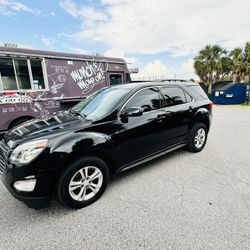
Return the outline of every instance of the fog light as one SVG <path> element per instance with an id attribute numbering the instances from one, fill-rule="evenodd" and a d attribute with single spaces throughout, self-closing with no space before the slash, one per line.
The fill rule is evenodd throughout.
<path id="1" fill-rule="evenodd" d="M 32 192 L 34 190 L 36 183 L 36 178 L 35 180 L 34 176 L 29 176 L 24 179 L 26 180 L 20 180 L 15 182 L 14 184 L 14 188 L 19 191 L 28 192 Z M 32 178 L 34 179 L 31 179 Z"/>

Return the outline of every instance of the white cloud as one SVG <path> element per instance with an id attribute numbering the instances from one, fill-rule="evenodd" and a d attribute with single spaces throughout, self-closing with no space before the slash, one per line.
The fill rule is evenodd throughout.
<path id="1" fill-rule="evenodd" d="M 173 78 L 180 79 L 187 79 L 196 78 L 195 73 L 193 67 L 193 59 L 188 59 L 185 63 L 184 62 L 180 68 L 173 68 L 169 67 L 161 61 L 160 60 L 156 60 L 151 63 L 148 63 L 144 68 L 140 69 L 138 74 L 132 74 L 132 79 L 135 80 L 143 80 L 164 79 L 175 79 Z"/>
<path id="2" fill-rule="evenodd" d="M 27 12 L 36 15 L 40 14 L 40 11 L 36 9 L 34 9 L 20 2 L 9 0 L 0 0 L 0 14 L 2 14 L 8 16 L 12 16 L 16 14 L 16 12 L 22 11 L 23 12 Z"/>
<path id="3" fill-rule="evenodd" d="M 102 2 L 101 0 L 102 4 L 107 5 L 112 5 L 124 3 L 132 2 L 134 0 L 102 0 Z"/>
<path id="4" fill-rule="evenodd" d="M 77 6 L 72 0 L 65 0 L 61 2 L 60 1 L 60 6 L 68 13 L 73 17 L 75 18 L 79 18 L 86 21 L 84 22 L 86 23 L 84 26 L 92 27 L 96 22 L 100 22 L 101 21 L 103 22 L 107 20 L 107 17 L 103 12 L 95 10 L 94 8 L 90 7 L 81 6 Z"/>
<path id="5" fill-rule="evenodd" d="M 127 53 L 143 53 L 141 54 L 154 53 L 169 52 L 174 56 L 184 56 L 195 52 L 208 43 L 218 43 L 229 47 L 243 45 L 244 42 L 250 39 L 249 18 L 250 0 L 211 0 L 207 1 L 193 0 L 186 1 L 180 0 L 173 1 L 169 0 L 102 0 L 103 7 L 102 11 L 89 7 L 78 5 L 72 0 L 65 0 L 61 2 L 61 6 L 74 17 L 80 19 L 82 23 L 80 30 L 72 36 L 77 40 L 82 41 L 89 40 L 101 42 L 112 48 L 121 48 Z"/>
<path id="6" fill-rule="evenodd" d="M 35 48 L 31 45 L 27 44 L 17 44 L 18 48 L 29 49 L 33 49 Z"/>
<path id="7" fill-rule="evenodd" d="M 193 78 L 196 79 L 197 77 L 196 75 L 195 77 L 195 72 L 193 66 L 194 62 L 193 59 L 189 59 L 184 63 L 183 63 L 181 67 L 176 69 L 174 68 L 171 69 L 172 75 L 172 77 L 180 79 L 189 79 Z"/>
<path id="8" fill-rule="evenodd" d="M 53 48 L 56 41 L 55 40 L 55 39 L 48 37 L 42 37 L 41 40 L 44 45 L 48 48 L 52 49 Z"/>
<path id="9" fill-rule="evenodd" d="M 129 57 L 125 56 L 125 55 L 124 51 L 120 50 L 121 49 L 117 49 L 113 48 L 115 49 L 109 49 L 104 52 L 104 56 L 108 57 L 123 58 L 127 63 L 132 64 L 136 63 L 137 61 L 138 60 L 134 57 Z"/>
<path id="10" fill-rule="evenodd" d="M 167 67 L 163 62 L 159 60 L 156 60 L 151 63 L 148 63 L 144 68 L 140 69 L 139 68 L 139 73 L 135 74 L 132 74 L 131 76 L 133 80 L 150 80 L 162 78 L 167 78 L 169 71 Z"/>
<path id="11" fill-rule="evenodd" d="M 64 44 L 63 47 L 69 51 L 70 52 L 71 52 L 84 55 L 89 55 L 90 53 L 91 52 L 82 48 L 76 47 L 71 47 L 70 45 L 66 44 Z"/>

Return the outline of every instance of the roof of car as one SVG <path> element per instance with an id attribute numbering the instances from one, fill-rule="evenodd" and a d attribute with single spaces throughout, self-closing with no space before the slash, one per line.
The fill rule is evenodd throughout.
<path id="1" fill-rule="evenodd" d="M 165 86 L 164 85 L 170 86 L 171 84 L 176 85 L 186 86 L 189 85 L 200 85 L 198 84 L 190 81 L 178 80 L 158 80 L 160 81 L 156 81 L 140 82 L 133 82 L 125 84 L 118 85 L 117 88 L 119 85 L 119 88 L 127 88 L 132 90 L 133 89 L 138 89 L 144 87 Z M 114 87 L 116 87 L 115 85 Z"/>

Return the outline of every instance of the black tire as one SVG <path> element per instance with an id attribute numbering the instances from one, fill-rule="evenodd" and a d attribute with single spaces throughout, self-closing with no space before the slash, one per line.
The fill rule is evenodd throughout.
<path id="1" fill-rule="evenodd" d="M 109 169 L 108 168 L 104 161 L 96 157 L 84 157 L 73 163 L 66 168 L 62 173 L 58 181 L 57 186 L 57 193 L 59 201 L 63 204 L 68 206 L 72 208 L 82 208 L 91 204 L 98 200 L 102 195 L 106 189 L 108 185 L 110 177 Z M 72 190 L 70 195 L 69 189 L 71 181 L 75 181 L 74 177 L 75 178 L 82 178 L 79 172 L 82 169 L 88 167 L 88 171 L 96 171 L 91 168 L 92 166 L 100 171 L 102 175 L 102 183 L 98 191 L 94 195 L 94 196 L 86 200 L 81 201 L 77 200 L 72 197 Z M 90 184 L 86 185 L 85 182 L 82 186 L 74 190 L 73 193 L 76 192 L 76 196 L 78 191 L 81 192 L 80 190 L 83 188 L 87 190 L 85 193 L 93 191 L 89 187 L 94 184 Z M 83 182 L 83 179 L 79 180 Z"/>
<path id="2" fill-rule="evenodd" d="M 205 147 L 207 139 L 208 130 L 206 126 L 202 123 L 196 123 L 193 127 L 190 133 L 189 140 L 187 145 L 187 149 L 192 152 L 196 153 L 199 152 Z M 205 139 L 203 143 L 200 147 L 197 146 L 195 142 L 195 136 L 196 136 L 198 131 L 201 131 L 202 129 L 205 133 Z"/>
<path id="3" fill-rule="evenodd" d="M 28 121 L 32 119 L 33 118 L 27 119 L 29 118 L 22 118 L 20 119 L 19 119 L 15 121 L 10 125 L 9 129 L 11 129 L 18 126 L 19 125 Z"/>

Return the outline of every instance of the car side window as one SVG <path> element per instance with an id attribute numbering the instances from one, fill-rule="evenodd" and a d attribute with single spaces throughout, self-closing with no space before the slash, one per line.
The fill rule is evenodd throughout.
<path id="1" fill-rule="evenodd" d="M 128 102 L 126 105 L 126 109 L 131 108 L 142 108 L 144 113 L 152 110 L 160 109 L 161 105 L 159 97 L 159 93 L 158 89 L 154 88 L 149 88 L 140 91 L 133 96 Z"/>
<path id="2" fill-rule="evenodd" d="M 178 105 L 183 104 L 187 102 L 184 91 L 180 88 L 176 87 L 165 87 L 167 88 L 162 88 L 161 91 L 164 97 L 164 99 L 163 106 L 165 107 Z"/>

